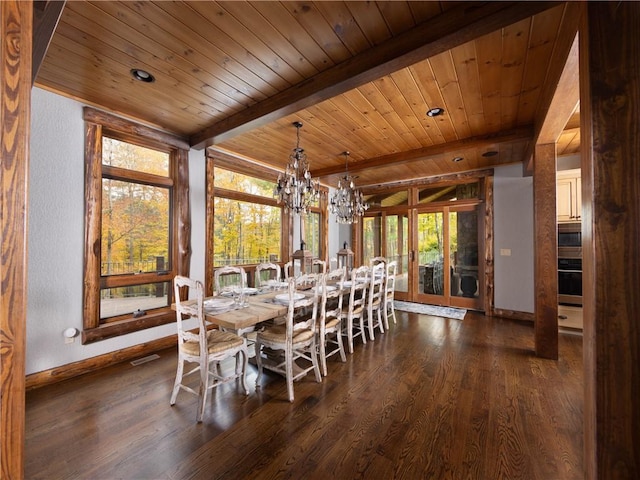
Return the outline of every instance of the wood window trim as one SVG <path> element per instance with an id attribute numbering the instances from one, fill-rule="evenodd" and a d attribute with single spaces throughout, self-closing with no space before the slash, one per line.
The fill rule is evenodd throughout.
<path id="1" fill-rule="evenodd" d="M 171 273 L 189 276 L 191 253 L 191 228 L 189 194 L 188 142 L 184 139 L 89 107 L 85 107 L 83 113 L 85 124 L 85 239 L 83 293 L 83 322 L 82 343 L 86 344 L 173 322 L 176 314 L 168 307 L 153 310 L 143 317 L 135 318 L 129 315 L 105 324 L 100 324 L 100 290 L 103 283 L 100 270 L 101 250 L 102 173 L 102 137 L 104 133 L 115 133 L 119 139 L 140 145 L 171 151 L 173 156 L 171 176 L 174 182 L 172 197 L 172 228 L 171 249 L 172 267 L 169 274 L 165 272 L 146 274 L 151 282 L 162 282 L 171 281 L 173 277 Z"/>

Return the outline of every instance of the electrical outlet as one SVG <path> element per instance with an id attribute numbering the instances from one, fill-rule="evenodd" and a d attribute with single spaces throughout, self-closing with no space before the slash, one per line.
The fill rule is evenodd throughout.
<path id="1" fill-rule="evenodd" d="M 503 256 L 511 256 L 511 249 L 500 249 L 500 255 Z"/>

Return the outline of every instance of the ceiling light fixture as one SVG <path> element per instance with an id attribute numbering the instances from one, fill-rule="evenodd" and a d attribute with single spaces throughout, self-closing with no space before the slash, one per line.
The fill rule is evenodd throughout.
<path id="1" fill-rule="evenodd" d="M 338 186 L 331 199 L 329 205 L 331 213 L 336 214 L 336 223 L 347 224 L 358 223 L 358 220 L 370 206 L 364 200 L 362 192 L 355 188 L 354 180 L 357 176 L 348 175 L 348 160 L 350 152 L 342 152 L 345 157 L 345 175 L 338 182 Z"/>
<path id="2" fill-rule="evenodd" d="M 296 145 L 289 157 L 289 162 L 286 167 L 285 172 L 279 174 L 277 182 L 274 189 L 274 194 L 278 199 L 278 203 L 284 204 L 285 210 L 290 210 L 296 214 L 306 214 L 313 203 L 318 200 L 320 192 L 319 187 L 319 181 L 312 179 L 309 169 L 309 164 L 306 155 L 300 145 L 300 128 L 304 125 L 297 121 L 293 123 L 297 130 L 297 140 Z"/>
<path id="3" fill-rule="evenodd" d="M 435 117 L 443 114 L 445 110 L 443 108 L 439 107 L 429 109 L 426 113 L 426 115 L 430 117 Z"/>
<path id="4" fill-rule="evenodd" d="M 464 158 L 460 156 L 457 156 L 452 159 L 453 162 L 459 162 L 463 160 Z"/>
<path id="5" fill-rule="evenodd" d="M 130 72 L 134 79 L 147 83 L 151 83 L 155 81 L 155 77 L 150 73 L 144 70 L 135 68 L 130 70 Z"/>

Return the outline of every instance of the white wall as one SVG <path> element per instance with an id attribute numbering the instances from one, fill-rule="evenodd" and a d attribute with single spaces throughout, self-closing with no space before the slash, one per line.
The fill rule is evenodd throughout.
<path id="1" fill-rule="evenodd" d="M 534 267 L 533 254 L 534 250 L 533 239 L 533 177 L 522 177 L 522 165 L 516 164 L 494 168 L 494 260 L 495 276 L 494 280 L 495 308 L 520 312 L 534 312 Z M 510 250 L 510 256 L 501 255 L 501 250 Z"/>
<path id="2" fill-rule="evenodd" d="M 27 331 L 26 373 L 30 374 L 167 336 L 175 333 L 175 324 L 169 324 L 82 346 L 78 337 L 72 344 L 65 344 L 62 332 L 69 327 L 82 328 L 83 245 L 84 241 L 84 123 L 82 117 L 83 105 L 75 101 L 34 87 L 32 91 L 32 119 L 29 176 Z M 204 267 L 205 161 L 203 151 L 191 151 L 190 156 L 190 193 L 192 213 L 192 245 L 191 277 L 204 280 Z"/>

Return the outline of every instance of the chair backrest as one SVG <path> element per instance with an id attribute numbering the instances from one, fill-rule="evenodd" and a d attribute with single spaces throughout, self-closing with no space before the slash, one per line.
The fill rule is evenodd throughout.
<path id="1" fill-rule="evenodd" d="M 351 270 L 351 283 L 349 297 L 348 311 L 350 315 L 357 311 L 360 307 L 364 307 L 368 299 L 367 294 L 369 279 L 369 274 L 370 268 L 365 265 L 358 267 Z"/>
<path id="2" fill-rule="evenodd" d="M 322 273 L 322 274 L 326 273 L 327 269 L 327 265 L 326 261 L 319 259 L 313 259 L 312 262 L 312 271 L 315 273 Z"/>
<path id="3" fill-rule="evenodd" d="M 394 295 L 395 291 L 395 287 L 397 268 L 397 261 L 392 261 L 387 264 L 386 272 L 385 291 L 385 295 L 388 300 L 393 300 Z"/>
<path id="4" fill-rule="evenodd" d="M 318 302 L 323 274 L 308 273 L 289 279 L 289 303 L 287 316 L 286 333 L 286 339 L 287 343 L 292 343 L 294 334 L 295 336 L 302 330 L 310 330 L 315 336 L 315 331 L 318 312 Z M 296 300 L 296 294 L 304 294 L 304 298 Z"/>
<path id="5" fill-rule="evenodd" d="M 247 285 L 246 273 L 244 268 L 236 266 L 225 266 L 217 268 L 214 272 L 214 280 L 215 290 L 218 295 L 226 293 L 231 293 L 235 290 L 243 290 Z"/>
<path id="6" fill-rule="evenodd" d="M 343 291 L 346 272 L 346 267 L 332 270 L 323 276 L 321 292 L 319 321 L 323 323 L 332 318 L 340 318 L 343 305 Z"/>
<path id="7" fill-rule="evenodd" d="M 293 265 L 291 261 L 285 263 L 283 268 L 284 272 L 284 279 L 287 280 L 290 278 L 294 277 L 293 272 Z"/>
<path id="8" fill-rule="evenodd" d="M 329 272 L 338 268 L 338 261 L 337 257 L 331 257 L 329 260 L 329 266 L 328 264 Z"/>
<path id="9" fill-rule="evenodd" d="M 370 267 L 372 267 L 380 263 L 382 263 L 386 265 L 387 261 L 388 260 L 384 257 L 380 256 L 376 256 L 376 257 L 371 258 L 369 263 Z"/>
<path id="10" fill-rule="evenodd" d="M 281 282 L 281 269 L 279 265 L 274 263 L 261 263 L 256 266 L 255 275 L 254 286 L 257 288 L 268 285 L 270 281 Z"/>
<path id="11" fill-rule="evenodd" d="M 386 262 L 379 262 L 371 267 L 369 276 L 370 278 L 369 286 L 368 303 L 369 309 L 373 305 L 379 304 L 383 298 L 385 286 Z"/>
<path id="12" fill-rule="evenodd" d="M 184 343 L 190 341 L 199 341 L 201 346 L 206 346 L 206 329 L 204 317 L 204 300 L 203 287 L 202 282 L 178 275 L 174 279 L 174 286 L 176 319 L 178 334 L 178 343 Z M 199 330 L 197 334 L 183 328 L 183 316 L 197 319 Z M 187 302 L 188 298 L 187 289 L 195 298 Z"/>

